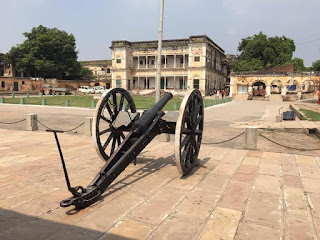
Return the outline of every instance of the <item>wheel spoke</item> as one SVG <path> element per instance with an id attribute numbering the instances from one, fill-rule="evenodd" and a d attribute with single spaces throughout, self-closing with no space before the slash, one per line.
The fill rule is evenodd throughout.
<path id="1" fill-rule="evenodd" d="M 187 128 L 183 128 L 182 130 L 182 134 L 189 134 L 193 131 Z"/>
<path id="2" fill-rule="evenodd" d="M 111 133 L 103 146 L 103 150 L 105 150 L 108 145 L 113 137 L 113 133 Z"/>
<path id="3" fill-rule="evenodd" d="M 118 112 L 117 107 L 117 102 L 116 93 L 115 93 L 111 96 L 113 97 L 113 101 L 114 113 L 116 114 Z"/>
<path id="4" fill-rule="evenodd" d="M 117 141 L 119 147 L 121 143 L 120 135 L 118 133 L 117 137 Z"/>
<path id="5" fill-rule="evenodd" d="M 128 102 L 128 104 L 126 106 L 124 111 L 126 111 L 126 113 L 129 109 L 131 105 L 132 104 Z"/>
<path id="6" fill-rule="evenodd" d="M 102 119 L 110 124 L 112 123 L 111 120 L 108 119 L 102 115 L 100 115 L 101 120 Z"/>
<path id="7" fill-rule="evenodd" d="M 192 129 L 190 115 L 189 109 L 187 110 L 186 108 L 186 113 L 184 119 L 187 124 L 187 128 L 190 129 Z"/>
<path id="8" fill-rule="evenodd" d="M 196 129 L 194 132 L 195 134 L 199 136 L 202 135 L 202 130 Z"/>
<path id="9" fill-rule="evenodd" d="M 112 145 L 111 149 L 110 156 L 114 153 L 116 142 L 116 136 L 113 137 Z"/>
<path id="10" fill-rule="evenodd" d="M 186 146 L 182 154 L 181 155 L 181 161 L 182 165 L 185 165 L 186 164 L 186 160 L 187 160 L 190 147 L 190 141 Z"/>
<path id="11" fill-rule="evenodd" d="M 123 132 L 121 132 L 120 135 L 124 140 L 125 138 L 125 134 L 124 136 Z"/>
<path id="12" fill-rule="evenodd" d="M 106 107 L 108 111 L 110 118 L 112 118 L 113 113 L 110 107 L 109 102 L 107 102 L 106 105 Z"/>
<path id="13" fill-rule="evenodd" d="M 188 143 L 190 141 L 191 137 L 190 135 L 187 135 L 181 143 L 181 150 L 182 148 L 182 147 L 186 145 L 186 143 Z"/>
<path id="14" fill-rule="evenodd" d="M 107 129 L 106 129 L 100 132 L 99 133 L 100 136 L 106 133 L 111 131 L 111 129 L 109 128 Z"/>
<path id="15" fill-rule="evenodd" d="M 199 115 L 197 119 L 194 127 L 196 128 L 200 123 L 202 120 L 203 116 Z"/>
<path id="16" fill-rule="evenodd" d="M 123 107 L 124 100 L 124 96 L 122 93 L 120 100 L 119 107 L 119 111 L 121 111 Z"/>

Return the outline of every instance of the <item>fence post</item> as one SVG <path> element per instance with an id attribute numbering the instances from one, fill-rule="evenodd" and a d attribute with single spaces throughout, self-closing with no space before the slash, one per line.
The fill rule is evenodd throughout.
<path id="1" fill-rule="evenodd" d="M 96 103 L 93 99 L 91 102 L 91 108 L 95 108 L 96 107 Z"/>
<path id="2" fill-rule="evenodd" d="M 27 92 L 27 98 L 31 97 L 30 96 L 29 92 L 28 94 Z"/>
<path id="3" fill-rule="evenodd" d="M 15 94 L 13 92 L 11 95 L 12 98 L 15 98 Z"/>
<path id="4" fill-rule="evenodd" d="M 5 98 L 3 97 L 1 97 L 1 99 L 0 103 L 5 103 Z"/>
<path id="5" fill-rule="evenodd" d="M 92 136 L 92 127 L 93 117 L 86 117 L 85 120 L 84 130 L 84 134 L 87 136 Z"/>
<path id="6" fill-rule="evenodd" d="M 46 98 L 42 98 L 42 105 L 46 105 Z"/>
<path id="7" fill-rule="evenodd" d="M 68 99 L 66 99 L 66 103 L 65 104 L 66 106 L 70 106 L 70 100 Z"/>
<path id="8" fill-rule="evenodd" d="M 257 127 L 249 126 L 246 128 L 245 135 L 245 148 L 251 150 L 256 150 L 257 148 Z"/>
<path id="9" fill-rule="evenodd" d="M 25 104 L 25 99 L 23 98 L 20 99 L 20 104 Z"/>
<path id="10" fill-rule="evenodd" d="M 174 111 L 177 111 L 178 109 L 178 105 L 175 101 L 174 106 Z"/>
<path id="11" fill-rule="evenodd" d="M 38 130 L 37 118 L 37 114 L 31 113 L 33 114 L 27 114 L 26 121 L 26 130 L 29 131 L 34 131 Z"/>

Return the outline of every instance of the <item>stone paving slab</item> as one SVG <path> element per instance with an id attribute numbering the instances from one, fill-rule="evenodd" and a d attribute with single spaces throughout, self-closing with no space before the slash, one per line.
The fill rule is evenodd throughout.
<path id="1" fill-rule="evenodd" d="M 222 148 L 210 145 L 202 145 L 199 156 L 201 164 L 188 177 L 182 177 L 176 168 L 173 156 L 173 142 L 166 143 L 155 140 L 138 156 L 137 165 L 130 164 L 103 195 L 96 204 L 80 211 L 72 208 L 61 208 L 58 203 L 71 195 L 67 190 L 60 161 L 53 134 L 42 132 L 30 132 L 0 129 L 0 239 L 12 240 L 41 239 L 188 239 L 318 239 L 320 235 L 320 158 L 316 156 L 301 155 Z M 60 139 L 72 185 L 88 184 L 104 164 L 96 154 L 90 137 L 72 134 L 61 134 Z"/>

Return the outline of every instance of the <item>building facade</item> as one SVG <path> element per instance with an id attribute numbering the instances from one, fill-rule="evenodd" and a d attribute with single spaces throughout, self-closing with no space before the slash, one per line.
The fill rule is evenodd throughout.
<path id="1" fill-rule="evenodd" d="M 85 67 L 90 70 L 95 77 L 96 85 L 99 83 L 101 85 L 102 85 L 108 89 L 109 88 L 111 88 L 111 79 L 112 73 L 111 75 L 112 69 L 112 61 L 110 60 L 95 60 L 93 61 L 81 61 L 80 63 Z"/>
<path id="2" fill-rule="evenodd" d="M 199 36 L 192 36 L 187 39 L 165 40 L 162 43 L 162 53 L 161 62 L 162 66 L 160 88 L 175 94 L 184 94 L 186 90 L 196 88 L 206 95 L 215 90 L 219 90 L 224 88 L 227 77 L 227 66 L 226 57 L 223 49 L 221 48 L 205 35 Z M 125 41 L 112 41 L 111 49 L 112 53 L 112 87 L 122 87 L 134 93 L 146 94 L 155 91 L 155 80 L 156 74 L 158 41 L 131 42 Z"/>
<path id="3" fill-rule="evenodd" d="M 283 96 L 283 100 L 286 96 L 291 95 L 291 96 L 295 95 L 300 96 L 314 95 L 319 89 L 319 73 L 311 72 L 287 72 L 285 73 L 234 73 L 231 75 L 230 90 L 230 95 L 233 96 L 239 94 L 251 94 L 254 96 L 269 96 L 274 94 L 278 94 Z"/>

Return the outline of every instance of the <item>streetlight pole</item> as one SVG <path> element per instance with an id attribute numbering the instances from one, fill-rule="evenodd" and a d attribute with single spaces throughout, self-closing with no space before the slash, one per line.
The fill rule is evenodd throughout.
<path id="1" fill-rule="evenodd" d="M 164 0 L 160 0 L 160 17 L 159 28 L 158 47 L 157 67 L 156 80 L 155 86 L 156 92 L 156 102 L 158 102 L 160 98 L 160 90 L 161 72 L 161 63 L 162 41 L 163 23 L 163 14 L 164 4 Z"/>

